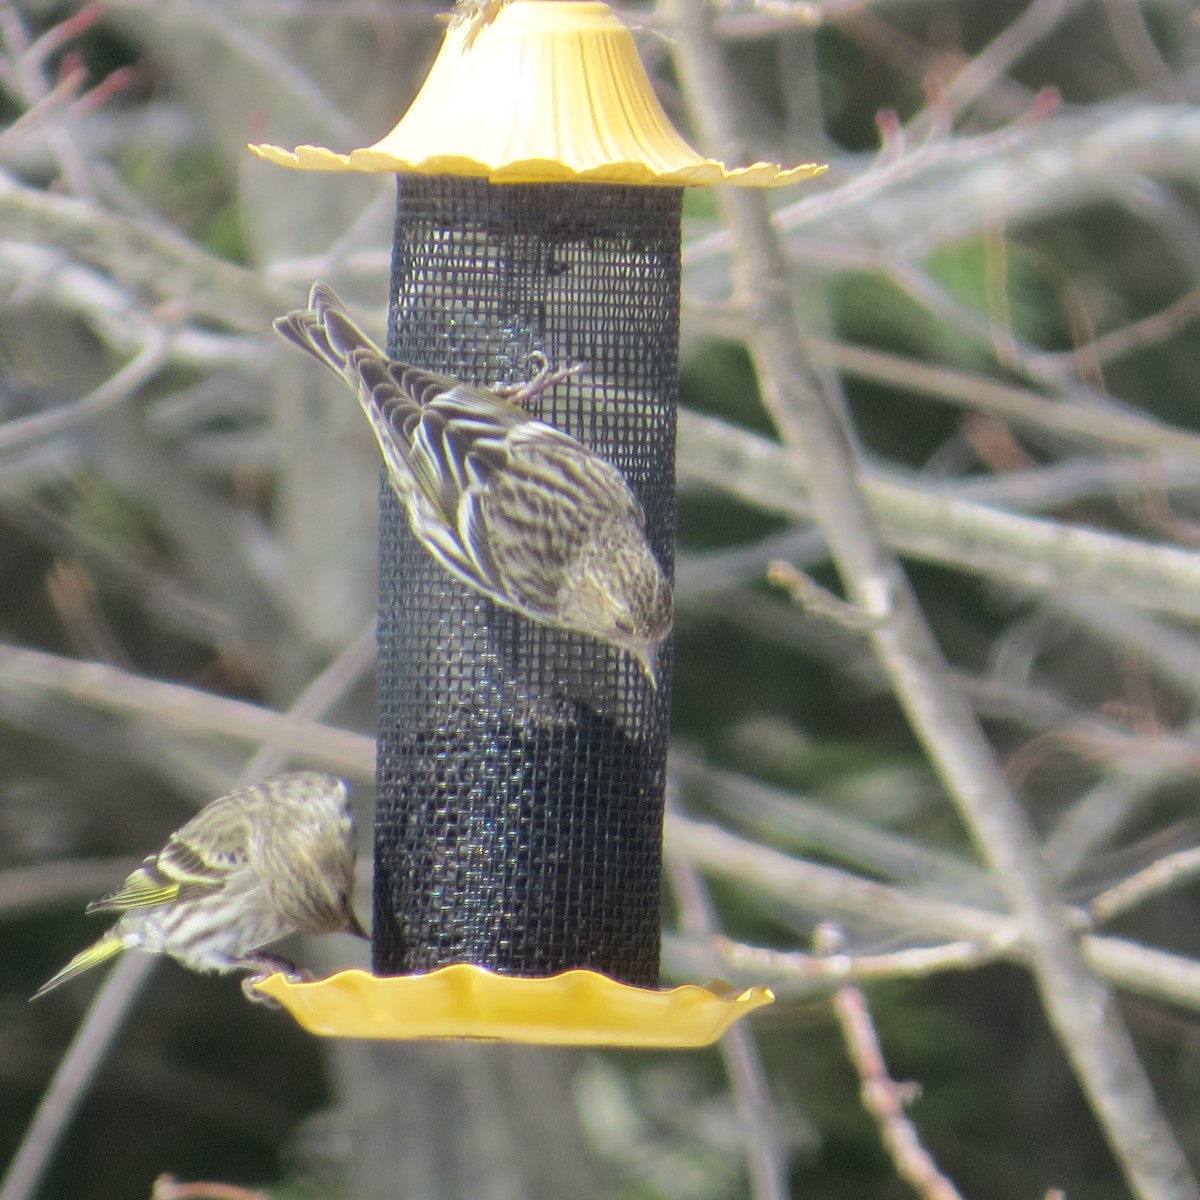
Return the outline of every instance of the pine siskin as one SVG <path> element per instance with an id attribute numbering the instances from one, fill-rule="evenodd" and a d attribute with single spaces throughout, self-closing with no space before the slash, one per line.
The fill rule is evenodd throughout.
<path id="1" fill-rule="evenodd" d="M 345 932 L 366 937 L 351 908 L 355 857 L 354 821 L 347 802 L 347 787 L 342 781 L 318 771 L 298 771 L 273 776 L 212 801 L 175 833 L 161 852 L 150 856 L 117 888 L 88 905 L 86 911 L 121 913 L 120 919 L 105 935 L 74 958 L 34 994 L 35 998 L 127 949 L 167 954 L 197 972 L 248 970 L 256 974 L 242 985 L 248 997 L 260 999 L 247 984 L 276 969 L 298 974 L 291 963 L 254 951 L 291 933 Z"/>
<path id="2" fill-rule="evenodd" d="M 571 436 L 527 414 L 519 405 L 490 391 L 388 359 L 347 316 L 332 289 L 318 282 L 311 290 L 308 308 L 275 320 L 275 330 L 329 366 L 357 394 L 381 448 L 393 488 L 407 507 L 414 533 L 448 572 L 497 602 L 545 624 L 590 635 L 633 653 L 656 684 L 656 651 L 671 627 L 671 590 L 645 539 L 643 510 L 618 469 Z M 561 376 L 546 373 L 523 390 L 528 396 Z"/>

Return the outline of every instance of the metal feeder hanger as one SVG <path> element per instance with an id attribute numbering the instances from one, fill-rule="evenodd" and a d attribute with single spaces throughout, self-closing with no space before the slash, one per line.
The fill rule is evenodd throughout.
<path id="1" fill-rule="evenodd" d="M 711 1044 L 737 1018 L 773 1000 L 769 990 L 658 989 L 663 815 L 671 683 L 671 641 L 658 648 L 657 687 L 634 656 L 592 638 L 539 625 L 452 579 L 412 535 L 405 510 L 384 481 L 380 527 L 378 800 L 375 831 L 374 974 L 354 970 L 299 985 L 276 974 L 259 985 L 311 1031 L 336 1037 L 477 1038 L 541 1043 L 681 1047 Z M 396 173 L 398 194 L 387 347 L 390 357 L 483 387 L 526 382 L 545 361 L 582 370 L 527 402 L 533 415 L 570 433 L 620 469 L 645 508 L 647 540 L 668 578 L 673 564 L 682 192 L 686 185 L 780 186 L 819 175 L 822 166 L 728 168 L 698 155 L 674 130 L 652 91 L 629 30 L 606 4 L 571 0 L 515 0 L 487 23 L 453 22 L 421 90 L 400 123 L 378 143 L 343 155 L 318 147 L 250 146 L 261 159 L 301 170 Z"/>

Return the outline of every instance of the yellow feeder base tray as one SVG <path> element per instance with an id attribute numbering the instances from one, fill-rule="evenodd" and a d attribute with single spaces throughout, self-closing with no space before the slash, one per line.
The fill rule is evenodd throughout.
<path id="1" fill-rule="evenodd" d="M 405 1040 L 428 1039 L 469 1039 L 539 1044 L 616 1046 L 654 1048 L 698 1048 L 714 1043 L 734 1021 L 775 1000 L 769 987 L 717 991 L 691 985 L 662 990 L 632 987 L 595 972 L 574 969 L 552 977 L 528 978 L 501 975 L 471 964 L 455 964 L 424 974 L 380 978 L 361 970 L 348 970 L 319 981 L 294 983 L 277 973 L 256 984 L 255 989 L 284 1006 L 307 1031 L 324 1036 Z"/>

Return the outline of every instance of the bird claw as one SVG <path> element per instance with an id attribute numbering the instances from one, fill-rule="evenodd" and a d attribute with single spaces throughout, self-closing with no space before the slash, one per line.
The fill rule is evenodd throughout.
<path id="1" fill-rule="evenodd" d="M 274 1008 L 282 1007 L 278 1001 L 257 990 L 257 986 L 274 974 L 282 974 L 289 983 L 310 982 L 313 978 L 312 974 L 285 959 L 273 956 L 263 955 L 242 964 L 252 972 L 242 979 L 241 984 L 244 995 L 252 1002 Z"/>
<path id="2" fill-rule="evenodd" d="M 260 972 L 255 974 L 243 977 L 241 981 L 241 988 L 245 997 L 253 1003 L 267 1008 L 278 1009 L 283 1007 L 281 1003 L 272 997 L 256 990 L 256 985 L 264 981 L 272 972 Z"/>
<path id="3" fill-rule="evenodd" d="M 530 361 L 542 364 L 533 379 L 521 384 L 497 385 L 492 389 L 495 394 L 519 407 L 549 388 L 581 372 L 584 368 L 585 363 L 579 363 L 563 368 L 552 368 L 545 354 L 537 351 L 530 355 Z"/>

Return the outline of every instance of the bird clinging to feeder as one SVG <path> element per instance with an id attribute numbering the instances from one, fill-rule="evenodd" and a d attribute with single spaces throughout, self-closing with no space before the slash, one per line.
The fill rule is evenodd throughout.
<path id="1" fill-rule="evenodd" d="M 330 287 L 318 283 L 310 290 L 309 307 L 276 320 L 275 330 L 331 368 L 359 398 L 380 446 L 392 486 L 407 506 L 413 532 L 441 565 L 466 584 L 535 621 L 589 635 L 633 653 L 654 684 L 657 650 L 671 626 L 671 590 L 647 543 L 643 509 L 617 468 L 571 436 L 521 410 L 520 401 L 571 373 L 545 371 L 527 387 L 508 397 L 389 359 L 349 318 Z"/>

